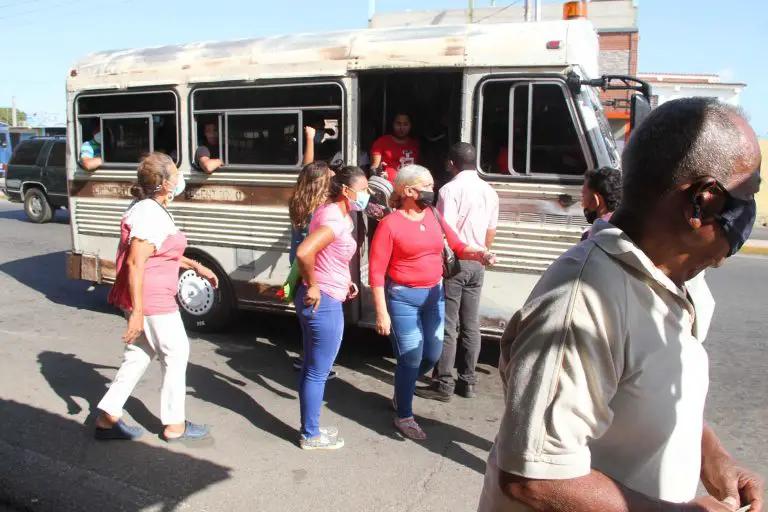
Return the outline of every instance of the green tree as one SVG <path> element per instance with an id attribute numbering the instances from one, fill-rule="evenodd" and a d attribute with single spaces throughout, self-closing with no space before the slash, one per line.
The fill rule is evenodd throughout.
<path id="1" fill-rule="evenodd" d="M 12 109 L 8 107 L 0 107 L 0 122 L 7 124 L 12 124 Z M 17 110 L 17 122 L 20 123 L 27 121 L 27 114 L 20 110 Z"/>

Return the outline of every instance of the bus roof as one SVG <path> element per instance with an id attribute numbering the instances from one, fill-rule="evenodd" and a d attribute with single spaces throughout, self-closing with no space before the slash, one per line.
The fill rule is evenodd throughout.
<path id="1" fill-rule="evenodd" d="M 207 42 L 95 53 L 76 63 L 68 79 L 68 90 L 136 87 L 153 85 L 318 76 L 343 76 L 354 70 L 484 67 L 565 67 L 577 64 L 587 76 L 598 76 L 598 43 L 596 31 L 588 20 L 523 23 L 419 26 L 289 35 L 221 42 Z M 560 45 L 556 47 L 548 48 L 547 42 L 556 42 Z"/>

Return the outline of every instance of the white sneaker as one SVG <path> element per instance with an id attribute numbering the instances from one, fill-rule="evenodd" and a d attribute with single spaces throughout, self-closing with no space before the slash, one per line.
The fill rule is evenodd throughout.
<path id="1" fill-rule="evenodd" d="M 300 441 L 300 445 L 301 449 L 310 451 L 313 450 L 325 450 L 327 451 L 341 449 L 344 445 L 344 440 L 340 437 L 329 437 L 321 432 L 320 436 L 313 438 L 305 438 L 303 435 Z"/>

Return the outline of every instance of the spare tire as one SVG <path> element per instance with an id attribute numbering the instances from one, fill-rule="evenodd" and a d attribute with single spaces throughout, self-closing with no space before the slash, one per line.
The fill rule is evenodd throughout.
<path id="1" fill-rule="evenodd" d="M 371 201 L 387 209 L 389 206 L 389 200 L 394 191 L 393 186 L 388 179 L 380 176 L 372 176 L 368 181 L 369 189 L 371 193 Z"/>

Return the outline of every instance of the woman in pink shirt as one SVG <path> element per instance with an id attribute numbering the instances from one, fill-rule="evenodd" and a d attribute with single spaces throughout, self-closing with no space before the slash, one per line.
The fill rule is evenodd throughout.
<path id="1" fill-rule="evenodd" d="M 376 311 L 376 330 L 380 335 L 390 335 L 397 362 L 395 373 L 395 394 L 393 405 L 397 412 L 395 426 L 406 437 L 416 440 L 426 439 L 426 435 L 414 419 L 412 405 L 417 379 L 435 366 L 442 352 L 444 329 L 444 301 L 442 252 L 445 239 L 457 257 L 492 264 L 496 257 L 484 249 L 471 247 L 461 242 L 455 232 L 435 214 L 435 209 L 431 207 L 434 201 L 434 180 L 429 171 L 422 166 L 410 165 L 400 170 L 395 180 L 395 189 L 391 206 L 398 209 L 384 218 L 378 225 L 373 239 L 369 264 L 369 273 Z"/>
<path id="2" fill-rule="evenodd" d="M 124 335 L 125 351 L 124 360 L 113 383 L 97 407 L 101 412 L 96 421 L 95 438 L 101 440 L 135 440 L 143 434 L 141 427 L 129 426 L 121 420 L 124 405 L 152 359 L 157 355 L 162 362 L 163 376 L 161 395 L 161 420 L 164 426 L 162 436 L 166 441 L 199 440 L 209 437 L 210 427 L 189 422 L 185 418 L 186 370 L 189 353 L 189 343 L 175 298 L 180 268 L 192 269 L 218 287 L 216 275 L 209 269 L 183 255 L 187 245 L 186 238 L 177 228 L 172 217 L 165 207 L 184 190 L 184 179 L 168 155 L 155 152 L 146 157 L 138 167 L 138 183 L 130 190 L 137 199 L 123 215 L 117 258 L 117 277 L 109 298 L 110 303 L 121 308 L 128 317 L 128 325 Z"/>
<path id="3" fill-rule="evenodd" d="M 320 428 L 319 420 L 326 381 L 341 344 L 344 327 L 342 303 L 357 296 L 358 290 L 351 278 L 349 264 L 357 249 L 357 243 L 353 235 L 354 225 L 349 212 L 366 210 L 370 196 L 367 190 L 368 184 L 364 171 L 355 166 L 346 166 L 336 171 L 331 181 L 329 191 L 330 201 L 314 211 L 309 228 L 310 234 L 298 247 L 296 255 L 303 282 L 296 292 L 294 302 L 302 326 L 304 357 L 299 389 L 301 426 L 300 447 L 306 450 L 334 450 L 343 447 L 344 443 L 336 428 Z"/>

